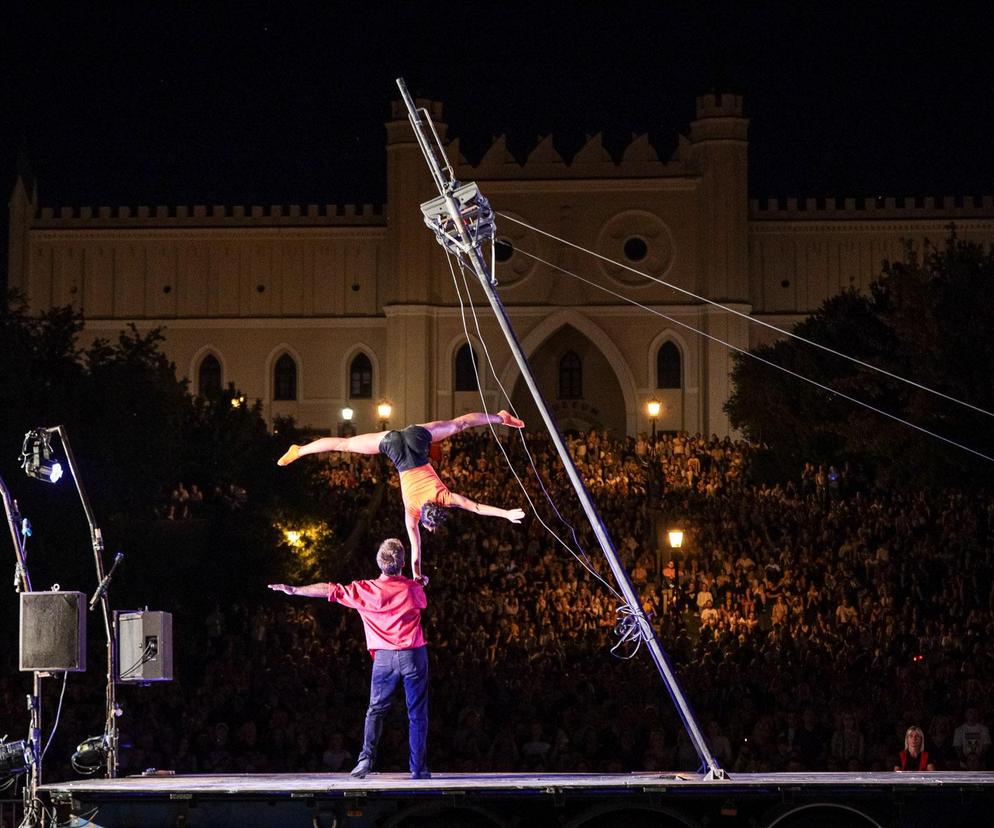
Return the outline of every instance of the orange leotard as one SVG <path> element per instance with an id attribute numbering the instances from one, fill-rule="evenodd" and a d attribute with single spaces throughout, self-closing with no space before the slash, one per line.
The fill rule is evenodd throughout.
<path id="1" fill-rule="evenodd" d="M 401 491 L 406 513 L 415 518 L 420 518 L 421 507 L 428 502 L 436 502 L 443 506 L 451 506 L 451 493 L 440 479 L 431 464 L 425 464 L 399 473 Z"/>

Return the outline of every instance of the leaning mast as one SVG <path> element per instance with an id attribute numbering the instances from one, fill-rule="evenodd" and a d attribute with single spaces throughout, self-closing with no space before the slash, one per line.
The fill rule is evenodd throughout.
<path id="1" fill-rule="evenodd" d="M 495 225 L 493 211 L 474 183 L 462 184 L 455 180 L 454 171 L 446 156 L 437 132 L 426 110 L 417 108 L 402 78 L 397 78 L 397 84 L 407 109 L 410 122 L 440 196 L 421 205 L 426 223 L 446 250 L 469 264 L 477 276 L 537 407 L 625 600 L 629 613 L 636 623 L 706 772 L 705 779 L 723 779 L 728 778 L 708 748 L 697 722 L 627 573 L 617 554 L 606 528 L 576 468 L 555 422 L 539 389 L 500 299 L 495 292 L 496 280 L 490 273 L 481 249 L 482 241 L 495 239 Z"/>

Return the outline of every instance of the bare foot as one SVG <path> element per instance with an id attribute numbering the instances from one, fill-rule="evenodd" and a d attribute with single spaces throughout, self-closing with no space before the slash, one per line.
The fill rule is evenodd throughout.
<path id="1" fill-rule="evenodd" d="M 293 462 L 298 459 L 300 446 L 296 444 L 293 444 L 276 463 L 280 466 L 285 466 Z"/>
<path id="2" fill-rule="evenodd" d="M 524 427 L 524 422 L 520 419 L 514 416 L 505 410 L 502 410 L 497 413 L 503 424 L 510 427 L 521 429 Z"/>

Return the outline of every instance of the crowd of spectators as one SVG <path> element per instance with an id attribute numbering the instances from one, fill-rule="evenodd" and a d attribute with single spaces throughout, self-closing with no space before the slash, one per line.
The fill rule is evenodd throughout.
<path id="1" fill-rule="evenodd" d="M 181 480 L 160 498 L 155 507 L 155 516 L 160 519 L 173 520 L 195 519 L 204 517 L 211 507 L 235 510 L 242 508 L 247 501 L 247 493 L 243 487 L 232 483 L 225 486 L 214 486 L 206 496 L 204 490 L 194 482 L 187 486 Z"/>
<path id="2" fill-rule="evenodd" d="M 988 768 L 994 655 L 994 497 L 982 492 L 875 490 L 846 467 L 811 467 L 783 486 L 755 482 L 750 471 L 755 447 L 728 439 L 681 434 L 618 441 L 596 431 L 567 441 L 720 765 L 734 771 L 892 771 L 909 726 L 921 725 L 930 760 L 938 770 Z M 526 452 L 514 433 L 499 444 L 492 436 L 467 433 L 443 444 L 435 465 L 451 488 L 486 503 L 527 506 L 513 467 L 537 511 L 521 525 L 455 513 L 445 529 L 425 539 L 425 571 L 431 578 L 424 618 L 431 665 L 429 761 L 438 772 L 696 770 L 700 763 L 648 654 L 627 641 L 616 649 L 619 599 L 604 582 L 613 580 L 549 442 L 529 433 Z M 145 688 L 123 688 L 122 757 L 125 773 L 156 767 L 185 772 L 347 771 L 360 745 L 370 664 L 356 613 L 321 602 L 260 593 L 239 604 L 217 607 L 176 645 L 178 667 L 175 681 Z M 397 480 L 374 457 L 328 456 L 329 503 L 342 502 L 348 520 L 376 500 L 364 544 L 348 562 L 327 562 L 326 579 L 375 578 L 374 550 L 384 536 L 404 537 Z M 406 724 L 399 703 L 383 735 L 381 769 L 405 768 Z M 74 696 L 71 682 L 62 727 L 80 735 L 83 720 L 99 722 L 100 700 Z M 20 696 L 14 679 L 0 680 L 0 709 L 17 709 Z M 678 523 L 686 534 L 680 551 L 669 549 L 664 532 Z"/>

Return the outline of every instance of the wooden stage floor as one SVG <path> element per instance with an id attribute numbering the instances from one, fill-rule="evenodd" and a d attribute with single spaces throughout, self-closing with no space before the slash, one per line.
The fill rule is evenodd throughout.
<path id="1" fill-rule="evenodd" d="M 543 826 L 700 826 L 704 825 L 797 828 L 804 826 L 981 825 L 994 823 L 994 773 L 822 773 L 734 774 L 729 780 L 706 780 L 697 774 L 672 773 L 590 774 L 472 774 L 436 772 L 430 780 L 412 780 L 402 773 L 375 773 L 359 781 L 345 774 L 150 775 L 44 784 L 41 798 L 63 817 L 93 814 L 85 824 L 115 828 L 122 826 L 318 826 Z"/>

